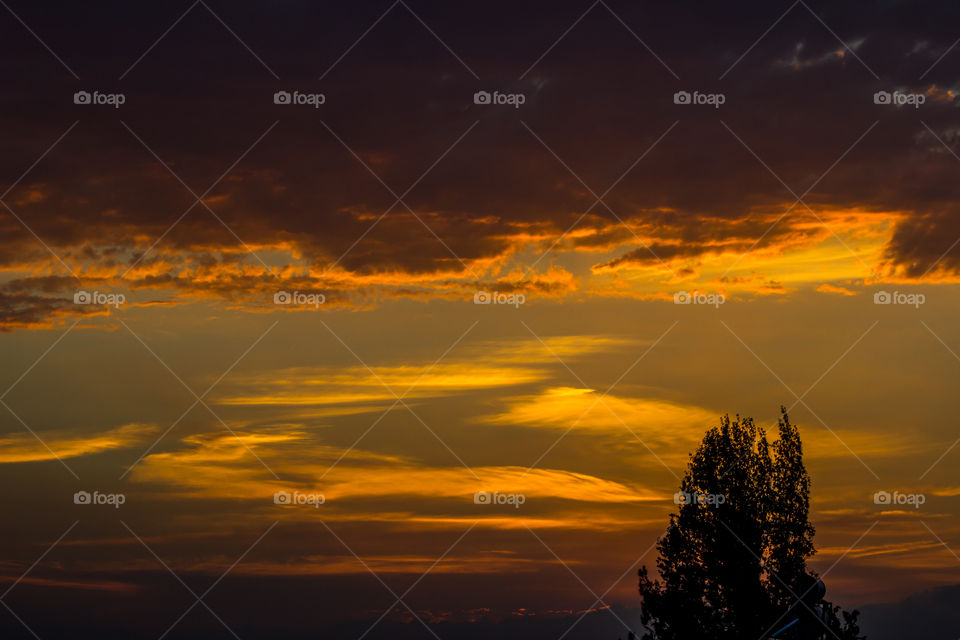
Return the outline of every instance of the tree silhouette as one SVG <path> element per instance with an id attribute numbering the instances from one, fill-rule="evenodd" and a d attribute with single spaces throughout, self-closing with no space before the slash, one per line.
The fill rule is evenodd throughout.
<path id="1" fill-rule="evenodd" d="M 650 579 L 646 565 L 639 570 L 639 590 L 643 600 L 641 616 L 646 640 L 805 638 L 847 640 L 859 639 L 858 612 L 848 613 L 823 600 L 824 584 L 807 570 L 806 559 L 815 553 L 813 527 L 808 520 L 810 480 L 802 460 L 802 445 L 797 428 L 790 423 L 785 409 L 781 408 L 778 440 L 769 443 L 764 432 L 750 418 L 722 418 L 719 427 L 710 428 L 690 460 L 677 497 L 678 512 L 670 514 L 670 526 L 657 543 L 659 580 Z"/>

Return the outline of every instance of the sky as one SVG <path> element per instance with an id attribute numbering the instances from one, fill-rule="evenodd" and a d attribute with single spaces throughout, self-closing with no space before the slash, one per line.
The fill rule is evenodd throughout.
<path id="1" fill-rule="evenodd" d="M 872 616 L 880 638 L 919 608 L 948 615 L 938 603 L 960 582 L 960 482 L 954 397 L 959 372 L 960 170 L 958 6 L 943 2 L 823 3 L 466 2 L 266 3 L 200 0 L 192 3 L 6 3 L 0 11 L 3 139 L 0 169 L 0 524 L 0 627 L 8 637 L 304 637 L 319 630 L 346 637 L 581 637 L 639 632 L 636 569 L 656 565 L 654 544 L 666 527 L 688 456 L 723 414 L 749 416 L 769 429 L 785 406 L 803 438 L 817 550 L 810 566 L 824 577 L 829 599 Z"/>

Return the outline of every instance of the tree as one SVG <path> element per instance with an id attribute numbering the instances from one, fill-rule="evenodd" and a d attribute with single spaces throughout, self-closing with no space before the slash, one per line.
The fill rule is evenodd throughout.
<path id="1" fill-rule="evenodd" d="M 859 640 L 858 612 L 848 613 L 823 600 L 823 583 L 807 569 L 807 559 L 814 554 L 814 528 L 808 520 L 810 479 L 802 460 L 802 445 L 797 428 L 790 423 L 785 409 L 781 408 L 778 439 L 771 443 L 751 418 L 722 418 L 719 427 L 710 428 L 690 460 L 676 498 L 678 512 L 670 514 L 670 526 L 657 543 L 659 579 L 652 579 L 645 565 L 639 571 L 639 590 L 643 600 L 641 618 L 646 631 L 643 640 L 677 640 L 766 639 L 796 618 L 796 622 L 778 637 Z"/>

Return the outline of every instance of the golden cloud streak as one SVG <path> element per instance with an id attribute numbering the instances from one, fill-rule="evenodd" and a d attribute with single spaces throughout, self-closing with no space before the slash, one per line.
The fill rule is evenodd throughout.
<path id="1" fill-rule="evenodd" d="M 30 434 L 8 436 L 0 439 L 0 463 L 16 463 L 49 460 L 60 458 L 71 458 L 99 453 L 110 450 L 132 447 L 145 441 L 148 436 L 157 432 L 157 427 L 143 424 L 128 424 L 117 428 L 83 437 L 71 436 L 63 432 L 43 433 L 42 437 L 49 449 Z"/>
<path id="2" fill-rule="evenodd" d="M 504 413 L 488 417 L 483 420 L 496 424 L 516 424 L 565 430 L 574 425 L 578 428 L 611 432 L 625 432 L 624 423 L 641 435 L 654 431 L 657 436 L 674 438 L 678 434 L 686 432 L 692 441 L 717 419 L 717 413 L 698 407 L 676 404 L 667 401 L 645 398 L 635 399 L 608 394 L 599 402 L 600 394 L 591 389 L 563 387 L 554 387 L 535 395 L 514 398 L 508 402 L 508 410 Z"/>

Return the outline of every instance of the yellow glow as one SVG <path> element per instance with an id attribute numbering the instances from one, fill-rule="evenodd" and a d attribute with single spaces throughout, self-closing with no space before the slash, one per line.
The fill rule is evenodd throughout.
<path id="1" fill-rule="evenodd" d="M 361 451 L 351 451 L 338 465 L 326 471 L 346 451 L 323 445 L 314 444 L 302 434 L 290 433 L 270 436 L 240 433 L 243 443 L 228 433 L 189 438 L 183 451 L 151 454 L 133 469 L 132 479 L 141 482 L 160 482 L 174 489 L 173 494 L 220 498 L 257 500 L 272 508 L 272 495 L 279 490 L 322 493 L 331 506 L 346 500 L 391 496 L 409 496 L 421 498 L 426 504 L 452 500 L 473 506 L 473 494 L 479 491 L 523 494 L 528 501 L 550 499 L 589 503 L 630 503 L 666 500 L 666 496 L 660 493 L 585 474 L 562 470 L 534 469 L 512 466 L 458 467 L 431 467 L 400 458 Z M 281 478 L 299 478 L 294 484 L 278 481 L 254 461 L 244 443 L 269 464 Z M 285 510 L 277 513 L 292 513 L 305 510 Z M 488 512 L 480 511 L 479 518 Z"/>
<path id="2" fill-rule="evenodd" d="M 697 407 L 674 404 L 663 400 L 626 398 L 609 394 L 601 399 L 601 394 L 591 389 L 556 387 L 545 390 L 537 395 L 514 398 L 508 402 L 508 410 L 504 413 L 486 418 L 488 422 L 499 424 L 516 424 L 559 429 L 573 428 L 626 433 L 624 424 L 641 435 L 652 432 L 657 435 L 674 437 L 686 432 L 691 439 L 699 437 L 705 428 L 716 422 L 717 413 Z"/>
<path id="3" fill-rule="evenodd" d="M 401 366 L 383 366 L 371 367 L 372 372 L 363 367 L 353 367 L 347 370 L 328 371 L 313 369 L 297 369 L 245 378 L 239 384 L 255 388 L 252 393 L 223 397 L 217 403 L 228 405 L 325 405 L 391 401 L 409 391 L 405 398 L 417 398 L 432 397 L 474 390 L 529 383 L 543 378 L 544 373 L 534 369 L 515 367 L 485 366 L 481 364 L 442 363 L 427 371 L 429 364 L 423 367 Z"/>
<path id="4" fill-rule="evenodd" d="M 128 424 L 111 430 L 80 438 L 60 432 L 40 434 L 47 446 L 28 433 L 13 435 L 0 439 L 0 463 L 15 463 L 70 458 L 98 453 L 109 450 L 135 446 L 157 431 L 155 426 L 136 424 Z"/>

